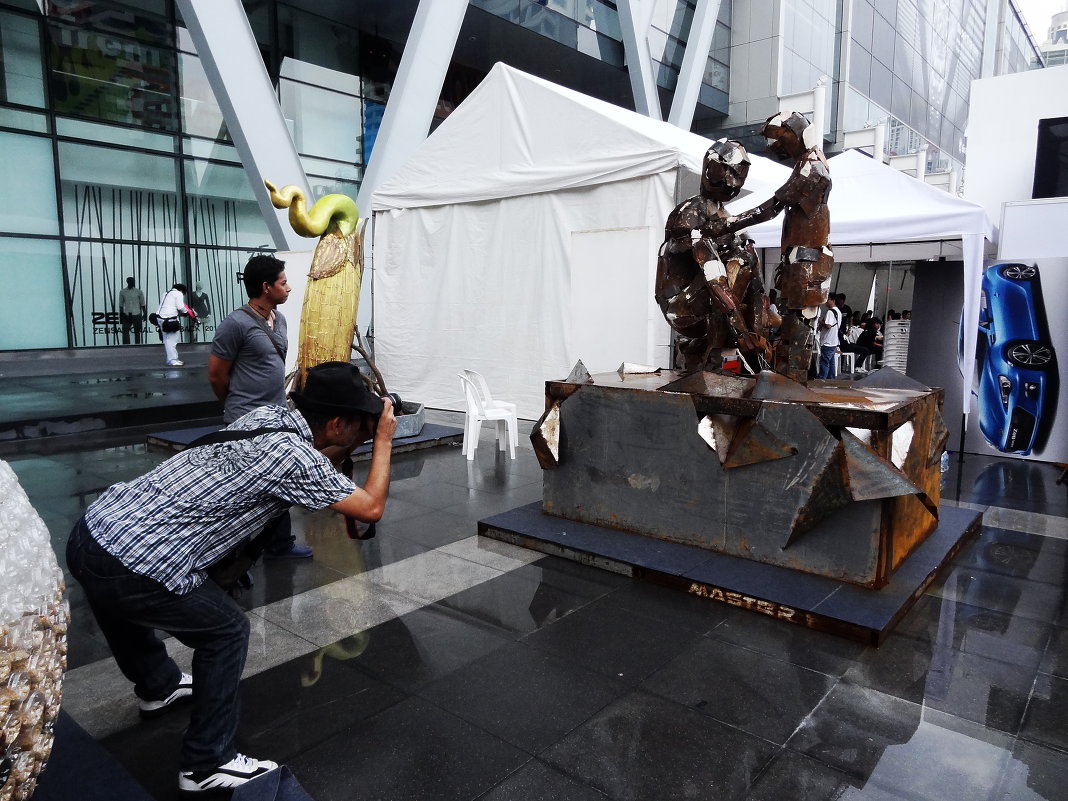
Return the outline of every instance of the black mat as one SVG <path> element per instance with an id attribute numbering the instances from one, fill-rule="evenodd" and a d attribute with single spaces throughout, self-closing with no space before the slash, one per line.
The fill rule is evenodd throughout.
<path id="1" fill-rule="evenodd" d="M 872 644 L 880 644 L 937 575 L 939 570 L 981 526 L 981 514 L 974 510 L 942 505 L 939 526 L 900 567 L 886 586 L 874 591 L 831 579 L 645 536 L 546 515 L 538 501 L 479 521 L 478 534 L 650 581 L 702 597 Z"/>
<path id="2" fill-rule="evenodd" d="M 56 722 L 53 750 L 33 796 L 34 801 L 96 801 L 154 801 L 153 797 L 102 747 L 62 710 Z"/>
<path id="3" fill-rule="evenodd" d="M 418 434 L 414 436 L 394 439 L 392 452 L 396 454 L 462 441 L 463 430 L 455 427 L 426 423 Z M 149 445 L 166 448 L 177 451 L 184 450 L 189 444 L 200 436 L 220 430 L 223 426 L 208 426 L 159 432 L 148 435 L 147 440 Z M 354 461 L 361 461 L 370 458 L 372 446 L 368 444 L 359 447 L 353 451 Z"/>

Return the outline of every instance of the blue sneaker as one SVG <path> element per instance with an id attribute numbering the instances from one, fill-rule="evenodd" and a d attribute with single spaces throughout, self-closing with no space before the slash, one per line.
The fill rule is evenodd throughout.
<path id="1" fill-rule="evenodd" d="M 279 552 L 266 551 L 264 554 L 264 559 L 300 559 L 311 558 L 313 555 L 313 550 L 310 546 L 293 543 L 287 550 Z"/>

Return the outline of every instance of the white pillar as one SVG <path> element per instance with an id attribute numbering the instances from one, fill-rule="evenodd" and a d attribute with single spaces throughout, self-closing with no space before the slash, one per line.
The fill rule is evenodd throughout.
<path id="1" fill-rule="evenodd" d="M 659 96 L 652 68 L 652 60 L 648 46 L 647 34 L 651 17 L 652 3 L 656 0 L 619 0 L 617 6 L 627 65 L 628 75 L 630 81 L 635 108 L 637 112 L 658 120 L 662 120 L 662 112 L 659 101 Z"/>
<path id="2" fill-rule="evenodd" d="M 263 181 L 268 179 L 279 186 L 291 184 L 300 187 L 310 199 L 311 194 L 307 179 L 280 108 L 276 92 L 264 65 L 260 51 L 240 0 L 177 0 L 182 16 L 195 45 L 203 67 L 277 249 L 282 250 L 300 250 L 308 247 L 307 241 L 294 232 L 288 222 L 288 210 L 278 210 L 273 207 Z"/>
<path id="3" fill-rule="evenodd" d="M 690 130 L 702 83 L 722 0 L 698 0 L 689 33 L 677 84 L 668 118 L 669 122 L 685 130 Z"/>
<path id="4" fill-rule="evenodd" d="M 382 182 L 390 177 L 413 153 L 427 136 L 468 3 L 464 0 L 420 0 L 383 116 L 369 163 L 366 168 L 358 197 L 358 205 L 362 216 L 370 216 L 371 195 Z"/>

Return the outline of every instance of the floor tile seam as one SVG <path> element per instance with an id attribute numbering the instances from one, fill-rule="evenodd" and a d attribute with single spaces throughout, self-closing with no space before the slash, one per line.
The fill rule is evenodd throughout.
<path id="1" fill-rule="evenodd" d="M 1035 746 L 1053 752 L 1058 755 L 1068 759 L 1068 745 L 1063 746 L 1053 743 L 1036 739 L 1032 736 L 1028 736 L 1022 729 L 1020 733 L 1016 738 L 1017 743 L 1021 741 L 1028 745 Z"/>
<path id="2" fill-rule="evenodd" d="M 1018 737 L 1025 718 L 1022 713 L 1015 731 L 1009 731 L 986 722 L 974 720 L 954 712 L 945 710 L 927 703 L 925 699 L 919 702 L 910 700 L 878 688 L 863 684 L 843 676 L 840 684 L 847 687 L 852 687 L 881 695 L 920 709 L 919 721 L 924 721 L 923 711 L 928 710 L 961 722 L 966 726 L 975 726 L 984 730 L 1011 738 Z"/>
<path id="3" fill-rule="evenodd" d="M 755 646 L 743 644 L 714 633 L 718 626 L 701 636 L 705 638 L 728 644 L 787 665 L 836 680 L 840 679 L 845 671 L 841 674 L 830 673 L 789 659 L 782 656 L 765 651 Z M 835 658 L 849 662 L 849 666 L 845 670 L 854 665 L 859 664 L 858 660 L 850 657 L 839 657 L 831 655 Z"/>
<path id="4" fill-rule="evenodd" d="M 1028 697 L 1021 715 L 1016 734 L 1017 738 L 1021 736 L 1035 701 L 1035 692 L 1041 674 L 1036 674 L 1033 679 Z"/>
<path id="5" fill-rule="evenodd" d="M 1016 668 L 1022 667 L 1018 660 L 1013 661 L 1008 657 L 1002 659 L 975 652 L 954 644 L 949 646 L 951 650 L 960 655 L 1001 665 L 1006 665 Z M 909 632 L 898 629 L 891 634 L 895 637 L 900 637 L 921 646 L 929 646 L 934 648 L 936 644 L 929 637 L 925 637 Z M 1035 668 L 1036 674 L 1047 673 L 1036 667 L 1041 665 L 1052 636 L 1051 632 L 1046 632 L 1044 641 L 1038 661 Z M 855 665 L 862 666 L 872 663 L 865 661 L 851 660 Z M 1047 629 L 1052 629 L 1055 624 L 1042 624 Z"/>
<path id="6" fill-rule="evenodd" d="M 500 649 L 507 646 L 503 645 L 483 655 L 474 661 L 458 667 L 436 678 L 429 683 L 415 690 L 413 694 L 434 705 L 460 717 L 468 722 L 481 728 L 480 724 L 467 718 L 462 712 L 450 712 L 425 694 L 432 687 L 442 684 L 461 671 L 470 670 L 475 666 L 492 658 Z M 529 752 L 525 747 L 512 743 L 516 747 L 529 753 L 534 757 L 544 753 L 578 728 L 585 724 L 608 707 L 636 689 L 636 686 L 620 686 L 617 693 L 609 700 L 600 705 L 580 721 L 558 736 L 555 742 L 548 745 L 536 752 Z M 514 644 L 531 651 L 535 651 L 540 658 L 547 660 L 568 673 L 580 676 L 584 673 L 598 680 L 613 679 L 582 665 L 572 665 L 554 654 L 539 651 L 515 639 Z"/>

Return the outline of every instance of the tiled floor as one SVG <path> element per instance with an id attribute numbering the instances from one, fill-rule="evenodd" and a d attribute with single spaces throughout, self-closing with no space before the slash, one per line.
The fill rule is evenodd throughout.
<path id="1" fill-rule="evenodd" d="M 331 513 L 297 514 L 299 537 L 316 547 L 313 561 L 261 564 L 246 602 L 254 629 L 242 695 L 241 749 L 286 762 L 315 799 L 447 800 L 742 799 L 1016 800 L 1068 798 L 1068 487 L 1056 485 L 1057 467 L 977 456 L 954 461 L 944 483 L 947 500 L 986 509 L 985 526 L 879 650 L 475 536 L 477 519 L 540 498 L 540 471 L 525 438 L 514 463 L 493 451 L 488 428 L 473 464 L 454 446 L 396 456 L 390 504 L 373 541 L 349 541 Z M 185 712 L 140 723 L 128 684 L 117 671 L 75 585 L 65 708 L 158 799 L 175 799 L 176 761 Z M 110 483 L 140 474 L 166 457 L 139 444 L 8 458 L 51 531 L 58 551 L 80 510 Z M 460 416 L 432 411 L 431 422 L 460 425 Z M 184 666 L 190 656 L 177 643 L 173 651 Z"/>

